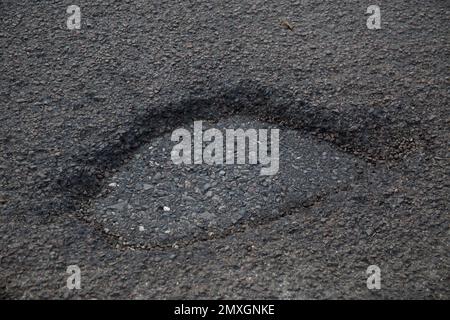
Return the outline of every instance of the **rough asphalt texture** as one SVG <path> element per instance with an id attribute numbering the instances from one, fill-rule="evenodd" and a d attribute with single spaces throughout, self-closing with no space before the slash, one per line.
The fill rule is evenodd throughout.
<path id="1" fill-rule="evenodd" d="M 1 1 L 0 128 L 0 298 L 22 298 L 275 298 L 298 299 L 349 298 L 449 298 L 449 81 L 449 24 L 450 4 L 447 0 L 417 1 L 392 1 L 379 3 L 382 11 L 382 30 L 367 30 L 365 10 L 374 1 L 165 1 L 76 1 L 82 12 L 82 29 L 74 32 L 66 29 L 66 9 L 73 1 L 17 2 Z M 172 168 L 161 169 L 162 189 L 151 183 L 144 187 L 143 177 L 156 173 L 150 162 L 147 168 L 139 157 L 152 157 L 146 150 L 174 129 L 197 120 L 226 121 L 236 115 L 260 123 L 268 123 L 292 134 L 285 144 L 293 159 L 308 154 L 294 169 L 283 168 L 275 180 L 251 186 L 255 168 L 238 168 L 234 179 L 223 184 L 201 172 L 187 175 L 194 185 L 190 201 L 170 192 L 179 188 Z M 158 215 L 153 206 L 135 211 L 133 206 L 115 222 L 101 215 L 105 205 L 117 205 L 124 198 L 143 203 L 159 194 L 172 202 L 170 216 Z M 195 187 L 202 193 L 228 197 L 227 183 L 238 185 L 242 178 L 242 186 L 223 214 L 213 210 L 214 201 L 195 200 Z M 75 264 L 82 269 L 82 290 L 70 291 L 66 288 L 66 267 Z M 375 263 L 382 271 L 382 290 L 367 290 L 365 269 Z M 167 237 L 151 230 L 164 227 L 169 222 L 182 232 Z M 196 227 L 183 227 L 182 217 L 202 211 Z M 283 18 L 295 27 L 291 32 L 279 25 Z M 246 187 L 253 188 L 255 199 L 246 201 Z M 184 214 L 176 211 L 177 203 L 187 202 Z M 319 162 L 322 169 L 301 174 Z M 342 183 L 326 182 L 334 173 Z M 298 190 L 298 196 L 286 197 L 291 190 Z M 220 168 L 205 168 L 220 176 Z M 151 194 L 140 194 L 139 188 L 147 188 Z M 118 178 L 118 188 L 107 189 Z M 318 158 L 327 149 L 330 158 Z M 246 204 L 245 211 L 239 211 L 239 202 Z M 132 212 L 140 221 L 132 221 Z M 265 195 L 269 201 L 258 200 Z"/>
<path id="2" fill-rule="evenodd" d="M 239 230 L 242 225 L 258 225 L 278 218 L 282 215 L 289 214 L 289 207 L 297 207 L 310 206 L 317 198 L 349 184 L 362 176 L 363 170 L 367 167 L 363 161 L 353 159 L 344 153 L 335 151 L 330 145 L 302 137 L 298 131 L 290 130 L 281 130 L 280 169 L 276 175 L 260 175 L 262 165 L 207 165 L 175 165 L 171 159 L 170 151 L 175 143 L 171 141 L 170 134 L 166 134 L 140 150 L 130 162 L 122 168 L 120 172 L 109 179 L 107 187 L 93 200 L 85 206 L 87 212 L 83 213 L 83 218 L 100 225 L 104 226 L 103 231 L 123 238 L 127 246 L 157 248 L 170 246 L 174 247 L 189 244 L 200 239 L 222 237 Z M 232 128 L 255 129 L 269 129 L 272 125 L 253 121 L 240 117 L 234 117 L 214 123 L 203 123 L 204 131 L 212 126 L 220 130 Z"/>

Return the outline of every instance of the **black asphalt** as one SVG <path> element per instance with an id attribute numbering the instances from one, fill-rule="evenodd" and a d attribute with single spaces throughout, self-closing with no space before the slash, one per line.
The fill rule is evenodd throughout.
<path id="1" fill-rule="evenodd" d="M 141 299 L 193 298 L 378 299 L 449 299 L 449 191 L 450 3 L 445 0 L 417 1 L 264 1 L 220 0 L 198 1 L 174 0 L 142 1 L 17 1 L 7 0 L 0 2 L 0 34 L 0 298 L 45 299 L 112 298 Z M 168 156 L 148 149 L 169 145 L 168 137 L 175 128 L 191 125 L 195 119 L 226 127 L 233 124 L 269 125 L 283 132 L 279 175 L 265 181 L 255 174 L 255 167 L 197 167 L 188 172 L 165 163 L 158 169 L 153 162 Z M 366 8 L 374 3 L 381 7 L 382 30 L 368 30 Z M 81 30 L 68 30 L 66 7 L 74 3 L 82 9 Z M 81 290 L 66 289 L 66 267 L 77 264 L 81 270 Z M 382 289 L 368 290 L 366 268 L 373 264 L 381 268 Z M 290 30 L 279 23 L 285 19 L 294 29 Z"/>

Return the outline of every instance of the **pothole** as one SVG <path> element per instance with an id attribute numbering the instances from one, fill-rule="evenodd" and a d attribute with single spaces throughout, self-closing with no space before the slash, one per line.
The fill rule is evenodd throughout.
<path id="1" fill-rule="evenodd" d="M 170 246 L 222 235 L 242 226 L 250 226 L 279 218 L 289 206 L 308 206 L 319 196 L 338 189 L 355 181 L 367 165 L 363 160 L 341 151 L 331 144 L 307 135 L 300 131 L 282 128 L 244 116 L 232 116 L 215 122 L 203 121 L 203 129 L 215 128 L 223 132 L 227 129 L 279 129 L 279 169 L 276 175 L 261 175 L 262 164 L 214 164 L 176 165 L 171 158 L 171 151 L 176 142 L 171 141 L 171 133 L 167 133 L 155 138 L 140 147 L 129 161 L 105 181 L 103 189 L 92 199 L 84 205 L 84 217 L 102 228 L 104 232 L 120 237 L 124 243 L 132 245 L 159 246 Z M 193 123 L 188 123 L 184 127 L 193 133 Z"/>
<path id="2" fill-rule="evenodd" d="M 91 223 L 94 228 L 112 240 L 117 245 L 138 248 L 164 248 L 189 244 L 214 237 L 224 237 L 240 230 L 277 219 L 285 215 L 319 203 L 328 194 L 339 191 L 367 173 L 367 168 L 400 161 L 410 153 L 423 147 L 425 135 L 413 125 L 399 119 L 391 119 L 384 110 L 368 110 L 350 106 L 343 111 L 310 105 L 286 92 L 277 92 L 251 83 L 208 94 L 204 92 L 167 105 L 148 109 L 102 143 L 79 152 L 75 160 L 56 180 L 53 188 L 62 200 L 51 205 L 60 207 L 59 212 L 75 210 L 82 221 Z M 235 129 L 280 128 L 280 145 L 279 172 L 273 176 L 260 176 L 261 165 L 212 165 L 200 164 L 188 166 L 176 165 L 171 161 L 170 152 L 175 143 L 170 140 L 171 133 L 179 127 L 188 128 L 197 120 L 204 120 L 204 128 Z"/>

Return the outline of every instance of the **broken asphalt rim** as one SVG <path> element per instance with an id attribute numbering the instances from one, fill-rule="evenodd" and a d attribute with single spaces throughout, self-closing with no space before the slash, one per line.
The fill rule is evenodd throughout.
<path id="1" fill-rule="evenodd" d="M 103 188 L 105 178 L 126 163 L 133 153 L 153 139 L 195 120 L 217 121 L 222 118 L 238 115 L 245 116 L 276 125 L 281 129 L 286 128 L 301 131 L 333 144 L 337 148 L 372 164 L 401 161 L 413 148 L 424 145 L 418 139 L 424 135 L 417 133 L 420 129 L 413 125 L 409 125 L 402 120 L 392 120 L 386 111 L 381 109 L 369 111 L 363 108 L 350 106 L 342 111 L 312 105 L 288 91 L 275 90 L 250 81 L 227 89 L 220 88 L 212 92 L 194 92 L 177 101 L 158 108 L 151 106 L 141 115 L 136 116 L 127 129 L 112 136 L 109 143 L 97 150 L 89 150 L 79 155 L 74 164 L 59 176 L 52 188 L 53 192 L 60 195 L 58 205 L 52 204 L 53 208 L 58 207 L 58 212 L 79 212 L 75 216 L 80 220 L 92 225 L 92 221 L 88 219 L 81 213 L 83 205 L 98 194 Z M 310 205 L 296 204 L 279 209 L 285 211 L 275 218 L 278 219 L 302 207 L 306 209 Z M 136 244 L 134 249 L 160 249 L 170 247 L 172 244 L 153 244 L 149 246 Z M 185 245 L 208 239 L 207 238 L 187 240 Z M 119 235 L 108 235 L 116 244 Z M 232 232 L 225 230 L 219 237 L 224 237 Z M 102 233 L 101 225 L 93 226 Z M 269 221 L 263 221 L 257 224 L 263 224 Z M 318 195 L 319 199 L 326 195 Z"/>

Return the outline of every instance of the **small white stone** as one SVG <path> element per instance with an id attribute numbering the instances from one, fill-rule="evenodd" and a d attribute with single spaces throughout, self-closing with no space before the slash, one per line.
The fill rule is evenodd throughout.
<path id="1" fill-rule="evenodd" d="M 107 186 L 112 187 L 117 187 L 118 185 L 119 184 L 112 182 L 114 183 L 111 183 Z"/>
<path id="2" fill-rule="evenodd" d="M 144 226 L 139 226 L 139 231 L 141 232 L 145 231 L 145 230 Z"/>
<path id="3" fill-rule="evenodd" d="M 171 209 L 167 206 L 163 206 L 163 210 L 166 212 L 170 211 Z"/>

